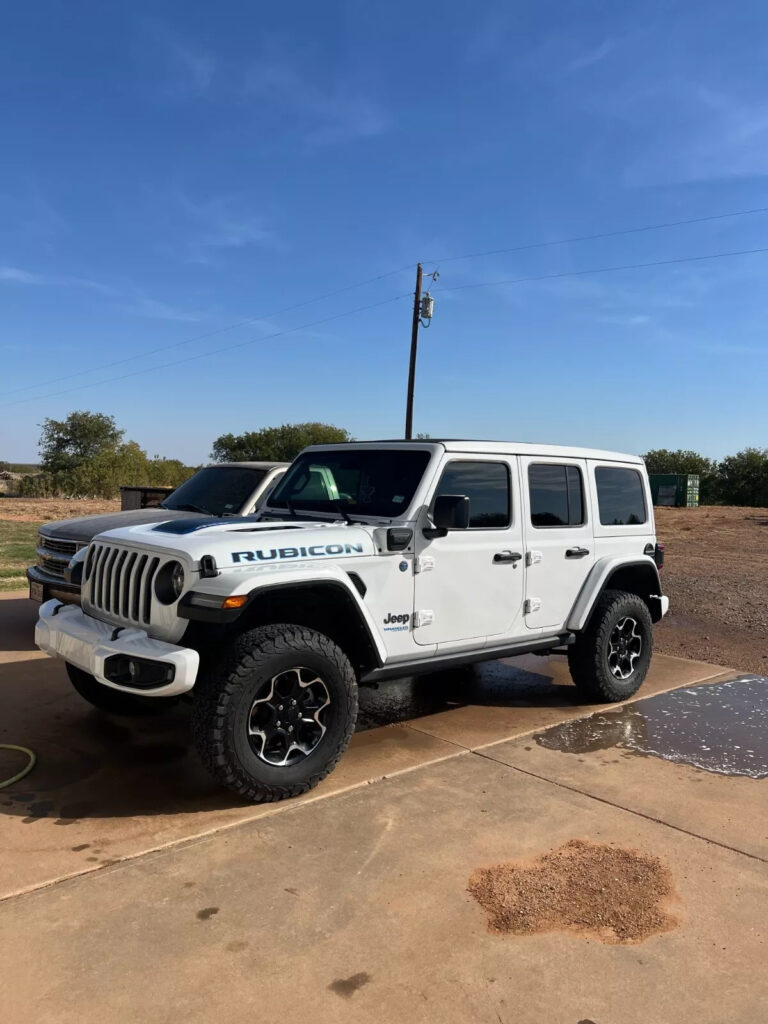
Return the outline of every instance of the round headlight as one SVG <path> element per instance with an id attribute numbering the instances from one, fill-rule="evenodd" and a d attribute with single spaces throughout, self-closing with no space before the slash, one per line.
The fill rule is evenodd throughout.
<path id="1" fill-rule="evenodd" d="M 176 598 L 180 596 L 184 587 L 185 576 L 183 568 L 180 563 L 176 563 L 173 568 L 171 574 L 171 586 Z"/>
<path id="2" fill-rule="evenodd" d="M 178 561 L 169 561 L 157 572 L 155 587 L 156 597 L 164 604 L 172 604 L 180 597 L 184 588 L 185 578 L 184 569 Z"/>

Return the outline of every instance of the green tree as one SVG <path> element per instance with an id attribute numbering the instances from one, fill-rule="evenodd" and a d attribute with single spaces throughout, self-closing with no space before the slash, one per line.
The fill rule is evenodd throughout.
<path id="1" fill-rule="evenodd" d="M 65 420 L 59 421 L 47 418 L 43 422 L 39 445 L 43 470 L 50 473 L 71 472 L 99 454 L 115 451 L 122 439 L 124 432 L 118 428 L 113 417 L 105 414 L 82 411 L 76 411 L 69 414 Z"/>
<path id="2" fill-rule="evenodd" d="M 240 435 L 226 434 L 221 436 L 214 441 L 211 456 L 216 461 L 280 461 L 291 462 L 307 445 L 320 444 L 341 443 L 354 440 L 345 429 L 317 422 L 308 422 L 265 428 L 259 431 L 247 432 Z"/>
<path id="3" fill-rule="evenodd" d="M 700 478 L 700 486 L 699 499 L 701 504 L 712 504 L 719 500 L 719 488 L 716 462 L 692 450 L 676 450 L 659 449 L 650 451 L 643 456 L 649 474 L 698 474 Z"/>
<path id="4" fill-rule="evenodd" d="M 768 507 L 768 450 L 749 447 L 731 456 L 726 456 L 717 466 L 718 487 L 721 499 L 725 504 L 755 507 Z"/>

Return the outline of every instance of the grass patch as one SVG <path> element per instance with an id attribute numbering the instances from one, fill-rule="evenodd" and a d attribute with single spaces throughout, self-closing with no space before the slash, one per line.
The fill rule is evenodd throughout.
<path id="1" fill-rule="evenodd" d="M 0 592 L 24 589 L 27 585 L 26 568 L 36 561 L 35 549 L 38 529 L 41 524 L 24 522 L 0 521 Z"/>

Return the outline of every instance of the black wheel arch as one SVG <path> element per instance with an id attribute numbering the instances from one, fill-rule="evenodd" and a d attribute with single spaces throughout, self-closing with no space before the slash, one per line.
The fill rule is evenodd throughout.
<path id="1" fill-rule="evenodd" d="M 249 594 L 244 607 L 214 617 L 207 608 L 198 618 L 193 605 L 187 604 L 185 616 L 191 619 L 184 641 L 194 647 L 207 647 L 221 643 L 256 627 L 287 622 L 312 629 L 325 635 L 342 649 L 359 675 L 380 667 L 382 663 L 372 632 L 350 588 L 335 580 L 309 580 L 302 582 L 271 584 L 255 588 Z"/>
<path id="2" fill-rule="evenodd" d="M 611 590 L 632 593 L 640 597 L 648 607 L 652 622 L 659 622 L 662 616 L 660 598 L 662 589 L 658 569 L 650 559 L 644 559 L 621 564 L 614 568 L 608 575 L 593 596 L 590 608 L 581 630 L 587 630 L 605 592 Z M 588 577 L 585 586 L 589 587 L 590 581 Z"/>

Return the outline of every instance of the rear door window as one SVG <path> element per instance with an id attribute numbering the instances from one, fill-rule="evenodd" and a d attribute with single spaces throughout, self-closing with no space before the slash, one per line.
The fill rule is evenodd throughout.
<path id="1" fill-rule="evenodd" d="M 584 508 L 582 475 L 578 466 L 551 464 L 531 464 L 528 469 L 529 488 L 532 525 L 539 528 L 576 526 L 584 524 Z"/>
<path id="2" fill-rule="evenodd" d="M 601 525 L 609 526 L 638 525 L 647 522 L 647 510 L 641 474 L 634 469 L 614 467 L 596 467 L 595 474 Z"/>

